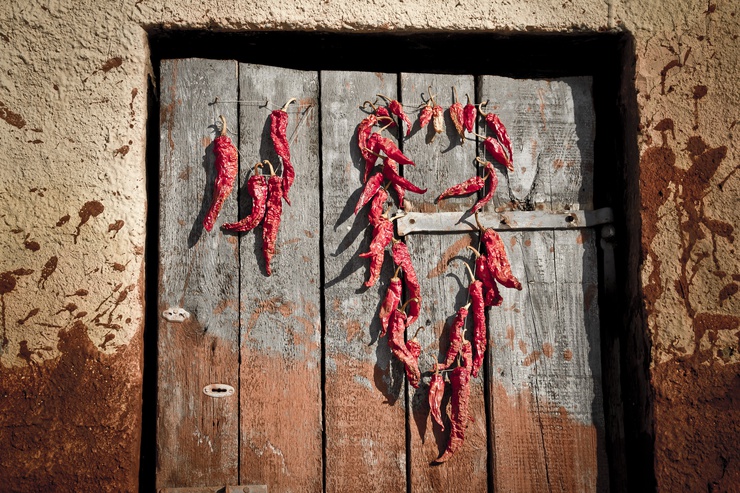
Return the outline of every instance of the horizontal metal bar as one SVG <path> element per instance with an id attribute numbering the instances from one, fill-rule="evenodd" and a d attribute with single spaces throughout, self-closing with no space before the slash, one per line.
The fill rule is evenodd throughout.
<path id="1" fill-rule="evenodd" d="M 482 225 L 487 228 L 491 227 L 497 231 L 512 230 L 551 229 L 573 229 L 593 227 L 614 222 L 611 208 L 602 208 L 597 210 L 581 211 L 548 212 L 542 211 L 508 211 L 499 213 L 493 212 L 479 213 L 478 218 Z M 424 213 L 410 212 L 397 220 L 398 231 L 401 236 L 414 233 L 445 233 L 469 231 L 478 229 L 474 216 L 465 216 L 466 213 L 454 212 Z"/>
<path id="2" fill-rule="evenodd" d="M 195 487 L 160 488 L 157 493 L 268 493 L 267 485 L 241 485 L 237 486 L 231 485 L 225 486 Z"/>

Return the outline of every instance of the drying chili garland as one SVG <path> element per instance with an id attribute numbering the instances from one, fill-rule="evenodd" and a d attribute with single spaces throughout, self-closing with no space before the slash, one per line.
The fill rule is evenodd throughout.
<path id="1" fill-rule="evenodd" d="M 427 192 L 399 175 L 400 165 L 416 165 L 409 157 L 405 156 L 392 140 L 382 136 L 381 132 L 390 127 L 399 127 L 399 138 L 403 135 L 401 125 L 406 124 L 406 137 L 410 134 L 412 125 L 400 102 L 379 94 L 386 106 L 366 101 L 359 109 L 371 108 L 372 112 L 361 121 L 357 128 L 358 146 L 364 160 L 363 189 L 355 208 L 355 215 L 369 203 L 368 220 L 373 229 L 369 251 L 359 257 L 370 258 L 369 273 L 365 286 L 371 287 L 378 281 L 387 248 L 391 246 L 391 256 L 396 267 L 380 306 L 379 317 L 381 326 L 380 337 L 386 337 L 392 354 L 404 364 L 406 376 L 411 386 L 418 388 L 421 381 L 419 362 L 421 346 L 415 336 L 405 341 L 406 330 L 419 318 L 422 300 L 419 284 L 406 243 L 394 236 L 393 220 L 403 215 L 405 192 L 421 194 Z M 475 272 L 466 264 L 471 281 L 468 288 L 469 302 L 458 309 L 450 331 L 450 344 L 443 363 L 435 361 L 428 393 L 430 412 L 433 420 L 444 431 L 442 401 L 446 385 L 444 375 L 448 373 L 452 394 L 450 402 L 450 437 L 444 453 L 435 461 L 439 463 L 449 460 L 462 446 L 469 418 L 470 378 L 479 376 L 487 344 L 486 307 L 502 305 L 502 299 L 498 285 L 521 290 L 521 284 L 512 273 L 502 239 L 492 228 L 486 229 L 478 222 L 478 211 L 492 198 L 498 183 L 493 164 L 480 158 L 475 158 L 485 173 L 482 177 L 477 174 L 464 182 L 452 186 L 439 195 L 436 200 L 469 195 L 486 188 L 486 194 L 474 203 L 470 210 L 475 216 L 480 232 L 480 249 L 469 247 L 475 254 Z M 469 133 L 482 139 L 486 151 L 499 163 L 513 171 L 511 141 L 505 128 L 496 114 L 483 112 L 487 102 L 474 106 L 468 97 L 465 107 L 460 103 L 455 89 L 455 101 L 448 110 L 462 145 Z M 429 87 L 429 99 L 421 106 L 418 118 L 419 127 L 423 128 L 431 122 L 435 131 L 433 138 L 444 131 L 444 108 L 435 101 Z M 389 186 L 394 188 L 400 213 L 390 218 L 386 207 Z M 472 132 L 479 114 L 494 136 L 484 136 Z M 465 327 L 469 310 L 472 311 L 473 341 L 465 340 Z M 408 302 L 402 303 L 404 286 Z"/>

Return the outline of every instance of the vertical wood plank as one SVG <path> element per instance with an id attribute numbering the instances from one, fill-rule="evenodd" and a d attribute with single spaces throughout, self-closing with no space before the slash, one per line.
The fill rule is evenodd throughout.
<path id="1" fill-rule="evenodd" d="M 322 491 L 322 474 L 320 269 L 319 160 L 318 73 L 247 64 L 239 64 L 240 101 L 269 101 L 273 107 L 280 107 L 291 98 L 297 98 L 297 103 L 288 106 L 289 120 L 287 132 L 296 179 L 289 193 L 292 206 L 284 205 L 276 252 L 271 262 L 272 276 L 266 277 L 262 252 L 262 226 L 240 237 L 241 279 L 241 484 L 266 484 L 270 491 L 295 492 Z M 267 158 L 281 172 L 270 136 L 270 110 L 253 103 L 240 105 L 240 151 L 244 159 L 241 174 L 242 184 L 252 174 L 249 167 Z M 245 191 L 240 200 L 244 206 L 250 201 Z"/>
<path id="2" fill-rule="evenodd" d="M 419 320 L 410 330 L 408 337 L 412 337 L 419 324 L 425 325 L 418 337 L 422 347 L 420 366 L 421 372 L 427 372 L 419 389 L 409 388 L 410 412 L 411 486 L 413 492 L 450 491 L 485 491 L 487 486 L 486 414 L 482 376 L 471 380 L 470 411 L 475 420 L 468 425 L 464 445 L 449 462 L 441 465 L 430 465 L 445 449 L 449 436 L 449 422 L 442 433 L 429 416 L 428 395 L 429 373 L 432 367 L 432 358 L 443 361 L 448 345 L 450 323 L 457 309 L 466 303 L 469 280 L 462 262 L 472 258 L 465 246 L 477 239 L 477 235 L 412 235 L 406 238 L 419 279 L 424 300 Z M 461 215 L 474 204 L 476 197 L 448 199 L 435 204 L 434 199 L 444 190 L 477 174 L 475 141 L 466 141 L 462 146 L 447 111 L 445 113 L 446 132 L 437 136 L 432 143 L 427 143 L 432 127 L 419 131 L 417 124 L 413 134 L 404 143 L 403 152 L 416 162 L 416 167 L 404 166 L 404 176 L 417 185 L 428 190 L 424 195 L 407 194 L 413 210 L 425 212 L 446 211 L 459 211 Z M 453 85 L 457 88 L 458 97 L 465 103 L 465 94 L 474 95 L 474 80 L 472 76 L 458 76 L 434 74 L 405 74 L 401 76 L 402 98 L 407 106 L 421 103 L 421 93 L 428 95 L 428 86 L 432 86 L 437 102 L 447 108 L 454 102 Z M 468 331 L 466 337 L 472 341 L 472 332 Z"/>
<path id="3" fill-rule="evenodd" d="M 593 208 L 593 172 L 595 121 L 591 89 L 592 77 L 579 77 L 548 80 L 520 80 L 494 76 L 482 76 L 480 85 L 481 101 L 490 101 L 483 110 L 496 113 L 506 127 L 512 140 L 514 171 L 508 172 L 481 149 L 481 154 L 496 164 L 499 185 L 492 203 L 498 210 L 572 210 Z M 485 133 L 485 125 L 480 121 L 478 133 Z"/>
<path id="4" fill-rule="evenodd" d="M 379 326 L 377 315 L 380 303 L 392 275 L 391 260 L 387 258 L 379 282 L 369 290 L 363 287 L 369 262 L 357 256 L 368 249 L 370 234 L 365 209 L 354 217 L 353 210 L 361 191 L 364 162 L 357 147 L 356 129 L 365 114 L 357 108 L 366 100 L 374 100 L 377 92 L 395 98 L 397 76 L 392 74 L 321 71 L 322 153 L 325 293 L 325 380 L 326 492 L 353 491 L 370 485 L 375 491 L 406 491 L 406 473 L 405 416 L 402 366 L 392 359 L 385 339 L 378 341 Z"/>
<path id="5" fill-rule="evenodd" d="M 496 491 L 603 491 L 609 489 L 605 449 L 597 293 L 597 270 L 594 234 L 591 230 L 574 231 L 534 231 L 503 234 L 514 272 L 525 287 L 521 292 L 503 290 L 504 306 L 490 309 L 489 332 L 491 344 L 488 361 L 494 456 L 494 483 Z M 589 78 L 564 79 L 553 81 L 517 81 L 496 77 L 481 77 L 482 99 L 490 98 L 489 110 L 497 112 L 513 137 L 515 171 L 502 174 L 494 208 L 547 209 L 591 209 L 593 196 L 593 111 Z"/>
<path id="6" fill-rule="evenodd" d="M 233 102 L 237 96 L 237 65 L 235 61 L 187 60 L 164 60 L 161 65 L 160 90 L 161 105 L 160 124 L 160 242 L 159 313 L 170 307 L 182 307 L 192 315 L 182 324 L 159 319 L 158 360 L 157 487 L 180 487 L 232 483 L 237 481 L 238 453 L 238 399 L 236 395 L 224 398 L 211 398 L 202 393 L 203 387 L 213 382 L 238 386 L 238 256 L 236 241 L 230 241 L 216 228 L 208 234 L 202 227 L 203 218 L 210 204 L 215 173 L 212 144 L 219 115 L 223 115 L 232 128 L 236 127 L 237 104 L 208 105 L 217 97 Z M 236 211 L 236 194 L 232 194 L 225 203 L 217 224 Z"/>

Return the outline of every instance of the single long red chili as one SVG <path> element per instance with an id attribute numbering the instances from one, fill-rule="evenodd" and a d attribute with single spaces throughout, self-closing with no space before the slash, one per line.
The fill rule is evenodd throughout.
<path id="1" fill-rule="evenodd" d="M 275 174 L 272 164 L 268 161 L 266 161 L 270 169 L 271 174 L 268 180 L 268 197 L 266 207 L 265 217 L 263 225 L 263 244 L 262 246 L 266 272 L 269 277 L 272 273 L 270 264 L 275 252 L 275 245 L 281 220 L 283 192 L 281 177 Z"/>
<path id="2" fill-rule="evenodd" d="M 368 220 L 370 225 L 375 226 L 380 219 L 383 212 L 386 201 L 388 197 L 388 193 L 384 187 L 381 187 L 378 191 L 374 196 L 372 200 L 368 214 Z"/>
<path id="3" fill-rule="evenodd" d="M 388 163 L 392 158 L 388 157 L 384 159 L 385 164 L 382 171 L 384 177 L 390 181 L 394 185 L 396 185 L 406 190 L 419 194 L 425 193 L 428 189 L 422 189 L 399 175 L 397 171 L 398 167 L 393 165 L 388 165 Z"/>
<path id="4" fill-rule="evenodd" d="M 487 125 L 495 134 L 508 151 L 509 155 L 509 160 L 513 161 L 512 145 L 510 137 L 504 125 L 495 113 L 485 113 L 482 108 L 482 107 L 487 105 L 487 101 L 480 104 L 480 112 L 484 117 Z"/>
<path id="5" fill-rule="evenodd" d="M 231 140 L 226 134 L 226 122 L 224 117 L 219 115 L 222 125 L 220 135 L 215 138 L 213 142 L 213 149 L 215 157 L 214 165 L 216 170 L 216 175 L 214 186 L 213 198 L 208 211 L 203 220 L 203 225 L 206 230 L 210 232 L 226 199 L 230 194 L 234 186 L 238 170 L 238 152 Z"/>
<path id="6" fill-rule="evenodd" d="M 466 131 L 472 133 L 474 128 L 477 117 L 477 111 L 476 106 L 471 103 L 469 96 L 466 95 L 467 99 L 467 103 L 463 110 L 463 121 L 464 127 Z"/>
<path id="7" fill-rule="evenodd" d="M 393 159 L 400 164 L 405 165 L 415 165 L 415 163 L 402 153 L 393 141 L 384 137 L 377 133 L 373 133 L 368 140 L 368 147 L 375 152 L 376 148 L 383 151 L 387 157 Z"/>
<path id="8" fill-rule="evenodd" d="M 462 350 L 463 354 L 463 366 L 456 367 L 452 372 L 450 379 L 452 388 L 451 405 L 451 431 L 449 440 L 445 452 L 435 461 L 439 463 L 445 462 L 451 458 L 453 454 L 461 448 L 464 442 L 465 436 L 465 431 L 470 420 L 469 411 L 470 387 L 470 358 L 465 357 L 470 354 L 470 342 L 466 341 L 463 346 Z"/>
<path id="9" fill-rule="evenodd" d="M 485 181 L 483 177 L 475 176 L 461 183 L 452 186 L 440 194 L 436 201 L 451 197 L 462 196 L 477 192 L 484 187 Z"/>
<path id="10" fill-rule="evenodd" d="M 485 307 L 483 291 L 483 283 L 479 280 L 473 280 L 469 286 L 469 293 L 473 318 L 473 324 L 474 332 L 473 343 L 475 347 L 475 355 L 472 366 L 472 376 L 476 378 L 482 365 L 487 344 L 487 331 L 485 315 Z"/>
<path id="11" fill-rule="evenodd" d="M 515 171 L 513 165 L 511 161 L 507 156 L 502 145 L 499 141 L 492 137 L 485 137 L 481 135 L 475 134 L 484 139 L 483 143 L 486 149 L 494 158 L 498 162 L 504 166 L 511 171 Z"/>
<path id="12" fill-rule="evenodd" d="M 435 362 L 434 372 L 431 378 L 429 392 L 428 396 L 430 411 L 433 421 L 437 423 L 442 431 L 444 430 L 444 425 L 441 414 L 441 405 L 445 388 L 444 377 L 439 371 L 437 364 Z"/>
<path id="13" fill-rule="evenodd" d="M 381 329 L 379 337 L 383 337 L 386 334 L 391 316 L 398 306 L 402 295 L 402 283 L 400 277 L 398 277 L 398 268 L 390 280 L 385 297 L 380 307 L 379 316 L 381 324 Z"/>
<path id="14" fill-rule="evenodd" d="M 511 270 L 511 266 L 508 259 L 503 241 L 498 233 L 493 228 L 489 228 L 484 231 L 481 239 L 486 248 L 488 255 L 488 267 L 494 279 L 504 286 L 510 288 L 521 290 L 522 286 L 519 280 L 513 274 Z"/>
<path id="15" fill-rule="evenodd" d="M 253 175 L 248 179 L 246 184 L 247 192 L 252 198 L 252 209 L 250 214 L 239 221 L 234 223 L 228 223 L 221 225 L 222 229 L 231 231 L 246 232 L 255 228 L 263 219 L 265 214 L 268 191 L 267 180 L 265 176 L 257 172 L 259 167 L 262 167 L 262 163 L 257 163 L 254 167 Z"/>
<path id="16" fill-rule="evenodd" d="M 388 108 L 390 112 L 402 119 L 407 126 L 406 131 L 406 136 L 410 135 L 411 128 L 411 124 L 410 120 L 404 111 L 402 106 L 400 102 L 394 99 L 391 99 L 379 93 L 378 96 L 384 98 L 388 103 Z"/>
<path id="17" fill-rule="evenodd" d="M 460 137 L 461 144 L 464 144 L 464 109 L 462 104 L 458 101 L 457 96 L 456 88 L 452 87 L 455 94 L 455 102 L 450 106 L 449 111 L 451 119 L 457 132 Z"/>
<path id="18" fill-rule="evenodd" d="M 288 106 L 297 100 L 293 97 L 280 109 L 271 112 L 271 125 L 270 134 L 276 154 L 281 158 L 283 167 L 282 173 L 283 197 L 290 206 L 290 201 L 288 197 L 288 193 L 295 179 L 295 171 L 291 161 L 288 139 L 287 138 L 287 128 L 289 116 L 286 110 Z"/>
<path id="19" fill-rule="evenodd" d="M 421 345 L 415 337 L 406 342 L 406 349 L 411 357 L 409 361 L 405 365 L 406 376 L 413 388 L 418 388 L 421 378 L 421 373 L 418 364 L 418 360 L 421 353 Z"/>
<path id="20" fill-rule="evenodd" d="M 440 365 L 440 369 L 447 369 L 454 361 L 461 349 L 463 342 L 463 331 L 465 322 L 470 304 L 468 304 L 460 308 L 457 312 L 451 328 L 450 329 L 450 344 L 446 354 L 444 363 Z"/>
<path id="21" fill-rule="evenodd" d="M 384 177 L 381 173 L 377 173 L 370 177 L 366 182 L 360 197 L 354 210 L 355 214 L 374 197 L 382 185 Z"/>
<path id="22" fill-rule="evenodd" d="M 393 188 L 396 193 L 398 200 L 398 204 L 400 208 L 402 208 L 406 190 L 401 186 L 397 184 L 392 183 Z M 398 175 L 399 171 L 399 166 L 397 162 L 389 158 L 384 160 L 384 166 L 390 166 L 395 174 Z"/>
<path id="23" fill-rule="evenodd" d="M 414 357 L 408 349 L 404 340 L 404 335 L 407 324 L 405 315 L 403 308 L 394 310 L 393 314 L 390 321 L 388 343 L 393 355 L 404 363 L 409 381 L 411 385 L 417 388 L 420 380 L 417 357 Z"/>
<path id="24" fill-rule="evenodd" d="M 493 166 L 490 162 L 486 161 L 484 163 L 484 168 L 487 172 L 486 179 L 488 186 L 486 194 L 476 202 L 471 210 L 471 213 L 476 213 L 486 204 L 490 201 L 494 194 L 498 184 L 498 179 Z M 481 161 L 480 158 L 475 158 Z"/>
<path id="25" fill-rule="evenodd" d="M 408 311 L 408 325 L 414 323 L 419 316 L 422 299 L 419 282 L 406 244 L 402 241 L 394 240 L 391 250 L 394 263 L 402 268 L 404 275 L 404 284 L 406 288 L 408 298 L 410 299 Z"/>
<path id="26" fill-rule="evenodd" d="M 368 252 L 358 255 L 363 258 L 371 257 L 370 272 L 370 277 L 365 283 L 365 287 L 372 287 L 377 281 L 379 277 L 383 262 L 385 253 L 385 249 L 391 241 L 393 237 L 393 223 L 382 215 L 380 219 L 374 227 L 373 230 L 373 237 Z"/>
<path id="27" fill-rule="evenodd" d="M 375 115 L 370 115 L 362 120 L 358 127 L 357 139 L 358 141 L 358 146 L 365 161 L 365 170 L 363 182 L 367 181 L 370 171 L 377 160 L 377 156 L 373 155 L 368 149 L 368 140 L 374 125 L 377 124 L 377 119 Z"/>

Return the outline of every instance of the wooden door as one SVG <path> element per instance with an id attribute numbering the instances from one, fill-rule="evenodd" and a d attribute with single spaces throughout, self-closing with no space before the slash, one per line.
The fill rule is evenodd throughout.
<path id="1" fill-rule="evenodd" d="M 608 215 L 592 213 L 594 120 L 590 79 L 516 80 L 489 76 L 301 71 L 226 61 L 188 59 L 163 61 L 160 68 L 160 185 L 159 372 L 157 486 L 162 489 L 265 484 L 269 491 L 497 491 L 608 491 L 599 335 L 597 229 Z M 446 108 L 454 101 L 452 88 L 479 101 L 490 100 L 486 110 L 498 113 L 513 137 L 515 172 L 497 166 L 499 189 L 481 219 L 502 232 L 513 270 L 525 286 L 522 291 L 503 290 L 504 305 L 488 310 L 489 349 L 483 373 L 471 382 L 471 422 L 463 448 L 447 464 L 433 465 L 449 438 L 430 421 L 427 394 L 432 359 L 445 355 L 450 318 L 465 301 L 468 281 L 461 262 L 471 260 L 465 247 L 478 241 L 469 219 L 458 221 L 476 198 L 433 201 L 442 190 L 475 174 L 475 156 L 486 156 L 474 140 L 461 145 L 447 116 L 447 131 L 428 144 L 429 133 L 415 128 L 399 145 L 418 165 L 404 168 L 404 176 L 429 191 L 423 195 L 407 194 L 406 216 L 398 224 L 420 278 L 424 303 L 414 331 L 420 326 L 422 386 L 412 389 L 380 333 L 377 312 L 393 269 L 387 258 L 377 285 L 364 288 L 368 261 L 357 256 L 368 248 L 371 230 L 364 215 L 353 215 L 364 167 L 356 142 L 357 125 L 366 115 L 357 107 L 380 94 L 403 100 L 415 121 L 414 107 L 430 85 Z M 237 220 L 250 210 L 244 184 L 255 161 L 278 161 L 269 138 L 269 113 L 291 98 L 288 136 L 297 178 L 290 194 L 292 206 L 285 205 L 271 277 L 265 275 L 260 229 L 240 235 L 202 229 L 202 220 L 210 203 L 214 176 L 212 141 L 221 114 L 240 153 L 240 185 L 227 200 L 216 225 Z M 231 391 L 203 393 L 217 384 Z"/>

